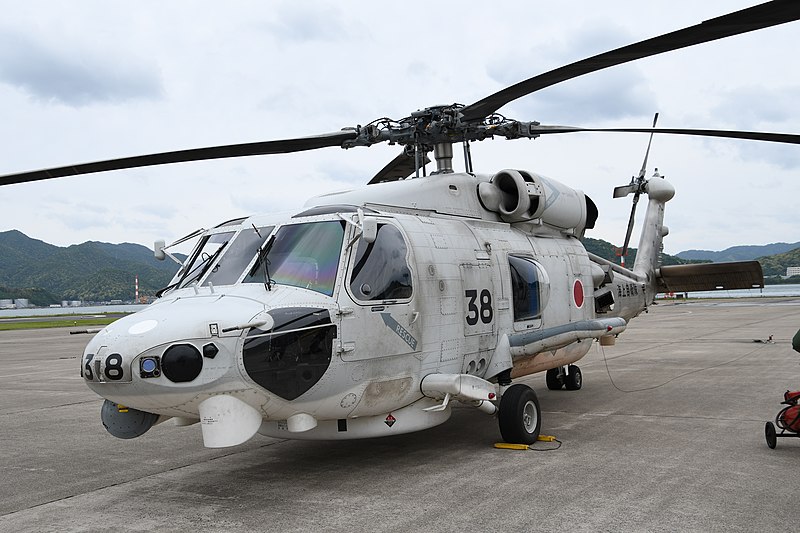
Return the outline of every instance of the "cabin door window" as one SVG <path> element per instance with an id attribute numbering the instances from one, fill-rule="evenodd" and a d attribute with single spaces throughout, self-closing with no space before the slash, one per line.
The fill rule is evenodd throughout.
<path id="1" fill-rule="evenodd" d="M 380 224 L 378 228 L 376 241 L 370 243 L 360 240 L 354 259 L 354 264 L 350 280 L 350 288 L 356 300 L 365 301 L 403 300 L 412 297 L 412 284 L 411 273 L 407 260 L 408 251 L 404 238 L 397 228 L 388 224 Z"/>
<path id="2" fill-rule="evenodd" d="M 509 256 L 509 262 L 511 277 L 514 321 L 519 322 L 541 318 L 543 308 L 546 304 L 548 284 L 545 272 L 536 262 L 529 258 L 516 256 Z"/>

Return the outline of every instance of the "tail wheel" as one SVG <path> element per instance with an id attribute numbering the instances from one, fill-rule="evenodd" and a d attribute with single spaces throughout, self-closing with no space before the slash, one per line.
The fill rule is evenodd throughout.
<path id="1" fill-rule="evenodd" d="M 549 390 L 559 390 L 564 386 L 563 378 L 559 374 L 559 369 L 557 368 L 547 370 L 546 375 L 546 383 Z"/>
<path id="2" fill-rule="evenodd" d="M 501 435 L 506 443 L 533 444 L 538 438 L 541 426 L 541 412 L 538 399 L 533 389 L 526 385 L 516 384 L 508 388 L 501 397 L 498 417 Z"/>
<path id="3" fill-rule="evenodd" d="M 567 374 L 564 378 L 565 386 L 567 390 L 579 390 L 582 386 L 582 374 L 578 366 L 574 365 L 569 365 Z"/>

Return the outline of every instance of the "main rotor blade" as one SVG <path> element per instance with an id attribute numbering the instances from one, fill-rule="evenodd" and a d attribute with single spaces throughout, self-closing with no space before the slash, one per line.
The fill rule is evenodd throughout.
<path id="1" fill-rule="evenodd" d="M 800 144 L 800 135 L 796 134 L 731 130 L 697 129 L 675 128 L 587 128 L 567 126 L 547 126 L 543 125 L 530 128 L 534 132 L 541 134 L 547 134 L 583 132 L 621 132 L 669 134 L 699 136 L 742 139 L 793 144 Z"/>
<path id="2" fill-rule="evenodd" d="M 417 172 L 416 158 L 412 155 L 408 155 L 403 151 L 391 161 L 372 178 L 368 183 L 368 185 L 385 182 L 390 182 L 404 179 Z M 423 154 L 422 161 L 422 166 L 430 163 L 430 159 L 428 158 L 427 154 Z"/>
<path id="3" fill-rule="evenodd" d="M 800 19 L 800 3 L 796 0 L 775 0 L 766 3 L 708 20 L 696 25 L 632 44 L 579 61 L 530 78 L 491 95 L 462 109 L 461 113 L 465 121 L 479 120 L 490 115 L 513 100 L 558 83 L 613 66 L 679 49 L 793 21 Z"/>
<path id="4" fill-rule="evenodd" d="M 340 146 L 345 141 L 354 139 L 358 134 L 354 131 L 340 131 L 316 136 L 201 148 L 151 154 L 59 167 L 0 176 L 0 186 L 62 177 L 124 169 L 183 162 L 271 154 L 298 152 L 333 146 Z"/>

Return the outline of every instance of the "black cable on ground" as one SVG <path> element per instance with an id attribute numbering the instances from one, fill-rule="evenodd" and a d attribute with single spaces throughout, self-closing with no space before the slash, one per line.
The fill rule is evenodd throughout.
<path id="1" fill-rule="evenodd" d="M 639 392 L 653 390 L 666 385 L 680 378 L 696 373 L 705 371 L 732 363 L 740 360 L 751 355 L 764 347 L 763 343 L 757 348 L 740 356 L 730 360 L 703 368 L 686 372 L 672 378 L 658 385 L 634 389 L 623 389 L 616 385 L 610 373 L 606 356 L 605 351 L 601 344 L 600 347 L 608 377 L 613 387 L 619 391 L 625 393 Z"/>

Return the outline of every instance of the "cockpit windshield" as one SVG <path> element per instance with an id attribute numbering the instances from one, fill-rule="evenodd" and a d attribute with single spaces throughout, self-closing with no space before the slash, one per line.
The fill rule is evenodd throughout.
<path id="1" fill-rule="evenodd" d="M 274 226 L 257 228 L 253 226 L 248 228 L 244 228 L 227 248 L 225 252 L 204 281 L 203 285 L 211 284 L 215 286 L 234 284 L 242 275 L 246 267 L 255 256 L 264 242 L 271 233 Z"/>
<path id="2" fill-rule="evenodd" d="M 279 228 L 272 240 L 266 246 L 266 257 L 260 257 L 244 279 L 244 283 L 264 283 L 268 280 L 274 283 L 309 289 L 332 296 L 339 264 L 344 234 L 344 221 L 326 221 L 286 225 Z"/>
<path id="3" fill-rule="evenodd" d="M 184 266 L 179 273 L 180 277 L 178 283 L 178 288 L 183 288 L 200 279 L 214 262 L 227 245 L 234 233 L 234 231 L 212 234 L 202 239 L 200 244 L 191 258 Z"/>

